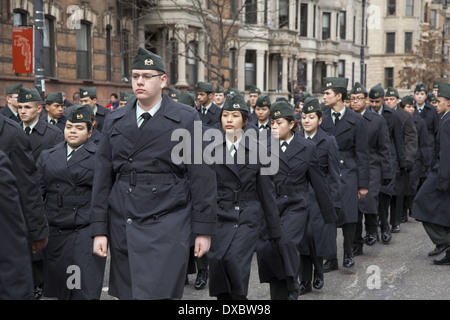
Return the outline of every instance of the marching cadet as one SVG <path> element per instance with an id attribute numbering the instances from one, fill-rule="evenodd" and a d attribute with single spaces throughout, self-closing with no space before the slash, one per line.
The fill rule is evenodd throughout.
<path id="1" fill-rule="evenodd" d="M 63 132 L 64 132 L 65 125 L 67 117 L 64 114 L 64 109 L 62 92 L 56 92 L 48 94 L 45 100 L 45 110 L 42 111 L 41 117 L 50 124 L 54 125 L 58 128 Z"/>
<path id="2" fill-rule="evenodd" d="M 258 100 L 259 95 L 261 95 L 261 91 L 259 88 L 254 85 L 252 85 L 249 90 L 249 98 L 248 103 L 250 112 L 249 115 L 250 116 L 249 120 L 252 121 L 256 119 L 257 118 L 255 112 L 254 114 L 257 98 Z"/>
<path id="3" fill-rule="evenodd" d="M 369 150 L 367 130 L 365 122 L 361 116 L 350 109 L 344 106 L 343 101 L 347 94 L 347 90 L 348 78 L 337 77 L 339 78 L 324 78 L 324 94 L 323 99 L 325 106 L 330 108 L 324 112 L 321 127 L 327 132 L 335 136 L 339 149 L 341 175 L 341 186 L 342 194 L 341 209 L 338 215 L 338 219 L 337 226 L 342 228 L 344 253 L 343 266 L 346 268 L 351 268 L 355 265 L 352 251 L 354 236 L 358 219 L 358 200 L 363 198 L 367 195 L 369 184 Z M 336 256 L 327 257 L 324 266 L 324 272 L 338 269 L 338 260 Z"/>
<path id="4" fill-rule="evenodd" d="M 334 136 L 324 131 L 320 126 L 323 114 L 318 99 L 311 96 L 305 99 L 302 111 L 302 129 L 299 135 L 316 144 L 316 151 L 319 162 L 320 169 L 324 174 L 328 190 L 326 193 L 331 195 L 335 210 L 333 223 L 325 223 L 322 212 L 316 197 L 322 198 L 324 195 L 316 195 L 314 188 L 309 185 L 309 191 L 310 209 L 308 213 L 308 219 L 306 233 L 300 245 L 300 264 L 299 277 L 300 281 L 299 296 L 312 291 L 312 286 L 317 289 L 321 289 L 324 285 L 323 266 L 323 257 L 332 256 L 336 255 L 337 249 L 336 241 L 337 233 L 337 213 L 341 206 L 341 187 L 339 163 L 339 152 L 337 143 Z"/>
<path id="5" fill-rule="evenodd" d="M 176 129 L 185 130 L 187 135 L 194 137 L 194 123 L 200 120 L 198 112 L 190 107 L 178 103 L 161 93 L 167 82 L 164 63 L 161 57 L 143 48 L 139 48 L 132 64 L 132 87 L 136 97 L 125 106 L 112 112 L 105 121 L 95 160 L 91 224 L 91 234 L 94 238 L 94 253 L 103 257 L 107 256 L 108 242 L 111 256 L 109 287 L 109 294 L 120 299 L 181 299 L 184 287 L 192 233 L 196 234 L 195 245 L 195 256 L 200 257 L 209 251 L 211 237 L 216 227 L 217 198 L 214 192 L 199 192 L 203 190 L 215 190 L 216 180 L 212 166 L 195 163 L 185 152 L 192 154 L 190 145 L 183 139 L 185 160 L 174 162 L 172 151 L 182 143 L 172 140 L 172 134 Z"/>
<path id="6" fill-rule="evenodd" d="M 120 94 L 118 108 L 124 107 L 127 103 L 131 101 L 134 97 L 133 91 L 120 91 Z"/>
<path id="7" fill-rule="evenodd" d="M 223 86 L 219 85 L 218 84 L 214 90 L 213 102 L 220 108 L 222 108 L 226 99 L 226 91 Z"/>
<path id="8" fill-rule="evenodd" d="M 198 82 L 196 87 L 197 97 L 197 101 L 199 104 L 197 108 L 200 116 L 200 118 L 205 125 L 212 126 L 220 122 L 220 108 L 216 104 L 212 102 L 213 94 L 213 84 L 209 82 Z"/>
<path id="9" fill-rule="evenodd" d="M 93 240 L 90 236 L 90 210 L 96 146 L 93 142 L 88 141 L 92 129 L 90 105 L 75 106 L 67 120 L 64 133 L 65 141 L 61 142 L 54 147 L 42 152 L 37 162 L 42 194 L 49 219 L 50 233 L 48 244 L 44 252 L 45 257 L 44 262 L 45 278 L 44 295 L 62 300 L 91 300 L 100 298 L 106 259 L 92 254 Z M 80 276 L 79 283 L 75 283 L 73 288 L 67 285 L 68 279 L 68 271 L 70 266 L 77 266 Z"/>
<path id="10" fill-rule="evenodd" d="M 435 144 L 436 136 L 439 125 L 439 118 L 437 113 L 436 108 L 426 101 L 428 91 L 426 87 L 423 83 L 418 83 L 415 88 L 414 93 L 414 97 L 416 104 L 416 110 L 417 114 L 423 118 L 426 123 L 428 131 L 428 141 L 430 148 L 431 160 L 432 162 L 431 164 L 433 167 L 436 160 Z M 419 187 L 423 182 L 426 177 L 424 176 L 419 183 Z"/>
<path id="11" fill-rule="evenodd" d="M 0 113 L 6 117 L 11 119 L 18 123 L 20 123 L 20 118 L 18 114 L 18 103 L 17 101 L 19 92 L 23 85 L 20 82 L 19 84 L 11 85 L 6 87 L 6 96 L 5 96 L 7 104 L 5 107 L 1 108 Z"/>
<path id="12" fill-rule="evenodd" d="M 378 84 L 370 89 L 369 94 L 369 101 L 370 109 L 382 115 L 386 121 L 390 137 L 390 141 L 391 169 L 393 173 L 397 171 L 397 165 L 403 173 L 410 170 L 404 156 L 405 152 L 401 121 L 396 111 L 389 107 L 384 103 L 385 93 L 383 88 L 379 82 Z M 389 184 L 385 186 L 382 185 L 380 190 L 378 216 L 380 225 L 381 239 L 385 244 L 389 243 L 391 239 L 391 228 L 388 220 L 389 214 L 389 209 L 391 201 L 392 193 L 395 182 L 395 174 L 393 174 L 393 178 Z"/>
<path id="13" fill-rule="evenodd" d="M 21 88 L 19 93 L 18 106 L 19 115 L 22 121 L 21 125 L 24 131 L 28 136 L 34 160 L 37 161 L 41 152 L 44 150 L 49 148 L 64 140 L 63 133 L 56 126 L 48 124 L 44 119 L 40 119 L 40 114 L 42 110 L 41 97 L 38 91 L 34 88 Z M 42 251 L 33 255 L 33 261 L 32 265 L 33 269 L 34 287 L 35 299 L 39 299 L 43 293 L 44 280 L 43 261 Z M 51 97 L 46 99 L 53 99 Z"/>
<path id="14" fill-rule="evenodd" d="M 301 114 L 305 100 L 308 97 L 312 96 L 309 92 L 305 91 L 303 91 L 297 102 L 294 107 L 295 114 L 296 120 L 297 118 L 300 122 L 302 118 L 302 114 Z"/>
<path id="15" fill-rule="evenodd" d="M 80 90 L 80 103 L 84 105 L 86 104 L 90 105 L 94 113 L 96 119 L 96 123 L 95 128 L 100 132 L 102 132 L 103 124 L 105 120 L 106 115 L 112 111 L 97 103 L 97 96 L 96 87 L 81 87 Z"/>
<path id="16" fill-rule="evenodd" d="M 431 160 L 430 152 L 428 144 L 428 133 L 425 121 L 415 112 L 415 104 L 413 95 L 409 95 L 401 98 L 400 107 L 402 108 L 413 116 L 417 132 L 418 142 L 418 147 L 413 168 L 409 174 L 408 181 L 409 188 L 405 194 L 402 213 L 402 222 L 407 221 L 411 211 L 413 201 L 418 189 L 419 181 L 422 176 L 430 170 Z"/>
<path id="17" fill-rule="evenodd" d="M 270 117 L 271 111 L 271 103 L 270 98 L 266 95 L 260 94 L 262 95 L 259 95 L 255 104 L 254 111 L 255 116 L 256 114 L 256 119 L 252 121 L 256 126 L 259 130 L 260 132 L 263 130 L 270 130 L 271 126 L 270 121 L 271 121 Z"/>
<path id="18" fill-rule="evenodd" d="M 181 91 L 175 88 L 170 88 L 167 95 L 175 101 L 178 102 L 179 95 L 181 94 Z"/>
<path id="19" fill-rule="evenodd" d="M 438 102 L 437 98 L 435 94 L 431 92 L 430 91 L 427 95 L 427 97 L 426 101 L 428 102 L 436 108 Z"/>
<path id="20" fill-rule="evenodd" d="M 436 137 L 436 162 L 422 186 L 418 191 L 413 203 L 412 212 L 412 216 L 417 220 L 422 222 L 424 228 L 431 240 L 436 246 L 435 249 L 428 253 L 429 256 L 435 256 L 445 252 L 445 255 L 441 258 L 434 258 L 433 263 L 439 265 L 450 265 L 450 216 L 447 211 L 450 206 L 450 190 L 449 186 L 450 180 L 450 97 L 450 85 L 440 82 L 438 90 L 438 99 L 437 112 L 441 117 L 438 130 Z"/>
<path id="21" fill-rule="evenodd" d="M 195 109 L 196 109 L 195 98 L 194 94 L 191 92 L 183 92 L 185 93 L 181 93 L 178 100 L 179 103 L 187 105 Z"/>
<path id="22" fill-rule="evenodd" d="M 6 154 L 0 150 L 0 255 L 1 266 L 0 275 L 0 300 L 29 300 L 33 299 L 33 283 L 31 253 L 29 243 L 29 234 L 20 202 L 18 186 L 16 177 L 14 176 L 11 162 Z"/>
<path id="23" fill-rule="evenodd" d="M 379 196 L 380 188 L 389 184 L 392 179 L 393 172 L 391 167 L 390 158 L 390 143 L 387 125 L 385 119 L 380 115 L 367 107 L 368 93 L 365 87 L 358 82 L 356 82 L 350 93 L 351 98 L 352 110 L 361 115 L 364 119 L 366 124 L 368 137 L 368 143 L 370 150 L 370 166 L 369 171 L 370 175 L 368 192 L 365 198 L 358 200 L 359 217 L 354 239 L 353 244 L 353 256 L 363 255 L 363 243 L 371 247 L 376 243 L 378 236 L 378 218 Z M 362 237 L 363 227 L 363 217 L 366 234 L 364 238 Z"/>
<path id="24" fill-rule="evenodd" d="M 257 143 L 257 139 L 250 141 L 244 137 L 249 113 L 247 104 L 241 95 L 228 95 L 221 112 L 221 127 L 222 139 L 216 139 L 213 145 L 215 156 L 220 159 L 213 164 L 215 170 L 217 183 L 216 188 L 218 197 L 217 226 L 217 231 L 211 242 L 211 249 L 208 255 L 210 271 L 209 294 L 220 300 L 241 300 L 247 298 L 252 258 L 261 231 L 262 219 L 265 219 L 267 238 L 272 239 L 280 239 L 281 233 L 279 216 L 275 198 L 275 189 L 271 175 L 261 173 L 263 166 L 259 160 L 250 163 L 250 156 L 257 156 L 260 148 L 268 149 L 266 145 Z"/>

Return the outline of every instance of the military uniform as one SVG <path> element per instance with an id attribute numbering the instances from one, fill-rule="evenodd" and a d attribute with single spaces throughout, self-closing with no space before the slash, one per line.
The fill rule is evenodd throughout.
<path id="1" fill-rule="evenodd" d="M 211 101 L 208 106 L 198 105 L 197 108 L 200 118 L 204 124 L 211 127 L 220 122 L 220 118 L 221 110 L 216 104 Z M 196 90 L 198 94 L 198 92 L 203 92 L 208 95 L 213 92 L 213 84 L 209 82 L 198 82 Z"/>
<path id="2" fill-rule="evenodd" d="M 91 226 L 91 236 L 103 235 L 108 237 L 111 256 L 109 287 L 109 294 L 120 299 L 180 299 L 183 292 L 192 233 L 203 235 L 212 235 L 215 230 L 216 196 L 214 192 L 203 193 L 199 190 L 214 190 L 216 183 L 213 168 L 207 165 L 183 162 L 178 164 L 172 160 L 172 151 L 180 144 L 170 138 L 175 129 L 186 129 L 192 138 L 194 134 L 194 121 L 200 121 L 198 112 L 161 94 L 160 109 L 152 108 L 153 115 L 142 127 L 138 127 L 137 101 L 133 99 L 127 106 L 117 109 L 106 118 L 96 156 L 94 175 Z M 155 70 L 164 72 L 164 64 L 160 57 L 140 47 L 132 66 L 132 70 Z"/>
<path id="3" fill-rule="evenodd" d="M 344 265 L 348 267 L 352 267 L 354 263 L 352 249 L 353 240 L 356 224 L 358 221 L 358 188 L 369 188 L 369 150 L 367 128 L 364 119 L 352 110 L 344 106 L 340 112 L 339 120 L 335 121 L 337 116 L 332 107 L 323 112 L 323 118 L 321 126 L 323 130 L 335 136 L 339 149 L 341 175 L 341 186 L 342 194 L 341 209 L 338 215 L 338 219 L 337 226 L 342 228 L 344 236 Z M 344 78 L 324 78 L 325 89 L 342 88 L 346 88 L 348 79 Z M 325 270 L 333 269 L 337 269 L 337 261 L 336 257 L 327 257 L 327 266 Z"/>
<path id="4" fill-rule="evenodd" d="M 96 120 L 96 127 L 99 132 L 102 132 L 103 124 L 107 115 L 111 112 L 111 110 L 101 105 L 97 104 L 96 105 L 96 109 L 95 107 L 94 113 Z M 88 97 L 92 99 L 97 98 L 96 87 L 84 87 L 80 88 L 80 98 L 82 99 Z"/>
<path id="5" fill-rule="evenodd" d="M 17 112 L 12 110 L 7 104 L 6 106 L 0 109 L 0 114 L 4 115 L 6 118 L 10 118 L 11 119 L 18 123 L 21 121 L 19 116 Z M 7 86 L 6 89 L 6 95 L 19 94 L 20 90 L 21 87 L 22 89 L 22 85 L 20 82 L 19 84 Z"/>

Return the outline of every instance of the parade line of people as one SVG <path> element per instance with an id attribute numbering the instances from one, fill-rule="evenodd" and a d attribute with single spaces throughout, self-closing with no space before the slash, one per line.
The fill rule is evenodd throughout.
<path id="1" fill-rule="evenodd" d="M 132 65 L 132 90 L 115 95 L 108 108 L 99 105 L 95 86 L 79 88 L 80 103 L 65 108 L 63 92 L 48 93 L 43 103 L 37 89 L 15 85 L 7 86 L 7 105 L 0 110 L 0 175 L 2 190 L 0 194 L 0 300 L 54 298 L 61 300 L 100 300 L 107 258 L 110 257 L 108 294 L 122 300 L 181 299 L 190 274 L 196 274 L 195 290 L 205 289 L 218 300 L 247 300 L 252 258 L 256 253 L 259 281 L 269 284 L 271 300 L 298 300 L 300 296 L 326 286 L 324 274 L 342 268 L 355 269 L 355 256 L 364 254 L 364 246 L 374 246 L 378 241 L 388 245 L 394 233 L 401 232 L 401 223 L 413 218 L 421 222 L 434 247 L 428 254 L 436 265 L 450 265 L 450 85 L 435 81 L 431 93 L 423 83 L 417 84 L 412 95 L 400 97 L 396 88 L 383 88 L 380 83 L 368 90 L 358 82 L 351 84 L 343 77 L 323 78 L 323 101 L 305 91 L 294 104 L 283 98 L 272 100 L 253 85 L 247 102 L 238 90 L 198 81 L 195 92 L 171 89 L 165 94 L 168 79 L 162 57 L 139 47 Z M 195 134 L 202 134 L 200 146 L 192 143 Z M 338 245 L 343 247 L 343 256 L 337 257 Z M 343 243 L 337 243 L 338 229 L 342 234 Z M 183 132 L 176 140 L 173 132 Z"/>

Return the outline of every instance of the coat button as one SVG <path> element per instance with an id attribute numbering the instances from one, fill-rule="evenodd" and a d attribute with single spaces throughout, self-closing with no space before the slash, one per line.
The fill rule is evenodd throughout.
<path id="1" fill-rule="evenodd" d="M 157 193 L 157 189 L 155 188 L 153 188 L 152 191 L 153 194 L 156 194 Z"/>
<path id="2" fill-rule="evenodd" d="M 131 193 L 132 192 L 132 188 L 130 187 L 131 188 L 127 188 L 126 193 Z"/>
<path id="3" fill-rule="evenodd" d="M 233 228 L 238 228 L 238 225 L 236 224 L 237 225 L 233 225 Z"/>
<path id="4" fill-rule="evenodd" d="M 240 207 L 239 206 L 235 206 L 235 210 L 238 211 L 240 210 Z"/>
<path id="5" fill-rule="evenodd" d="M 340 160 L 340 163 L 343 164 L 344 162 L 344 160 Z"/>
<path id="6" fill-rule="evenodd" d="M 132 224 L 132 219 L 130 218 L 128 219 L 127 220 L 127 224 Z"/>
<path id="7" fill-rule="evenodd" d="M 128 159 L 128 163 L 129 161 L 131 163 L 133 160 L 132 156 L 131 158 L 130 156 Z"/>

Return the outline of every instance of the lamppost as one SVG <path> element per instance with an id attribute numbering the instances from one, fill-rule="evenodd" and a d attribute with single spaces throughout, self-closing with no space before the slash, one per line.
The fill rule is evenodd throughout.
<path id="1" fill-rule="evenodd" d="M 364 56 L 365 52 L 364 47 L 364 43 L 365 23 L 365 0 L 362 0 L 362 21 L 361 36 L 361 40 L 360 59 L 360 65 L 361 63 L 360 70 L 360 83 L 364 85 L 365 86 L 366 84 L 364 80 L 365 80 L 365 67 Z"/>
<path id="2" fill-rule="evenodd" d="M 35 75 L 35 86 L 41 96 L 42 100 L 44 100 L 45 85 L 44 80 L 44 63 L 43 40 L 44 18 L 43 4 L 43 0 L 34 0 L 34 17 L 35 29 L 34 31 L 35 35 L 34 39 L 35 43 L 34 46 L 35 56 L 34 54 L 35 65 L 34 63 L 35 69 L 34 71 Z"/>
<path id="3" fill-rule="evenodd" d="M 441 77 L 444 79 L 447 77 L 445 73 L 444 73 L 446 68 L 444 67 L 445 63 L 445 25 L 446 27 L 445 20 L 445 14 L 448 7 L 448 0 L 442 0 L 443 4 L 442 9 L 442 39 L 441 50 L 442 58 L 441 60 L 442 64 L 441 69 L 443 73 L 442 73 Z"/>

